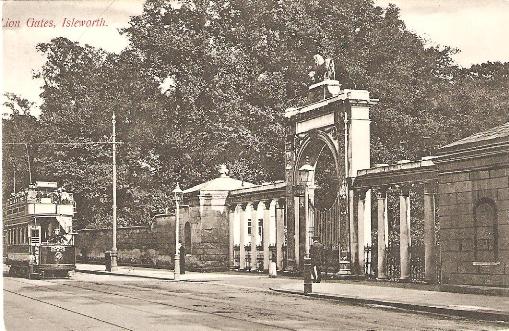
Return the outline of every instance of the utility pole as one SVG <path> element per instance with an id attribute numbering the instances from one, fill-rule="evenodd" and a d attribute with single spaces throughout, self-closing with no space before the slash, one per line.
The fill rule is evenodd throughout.
<path id="1" fill-rule="evenodd" d="M 113 179 L 112 178 L 113 186 L 113 193 L 112 191 L 113 199 L 112 211 L 113 213 L 112 227 L 113 231 L 112 238 L 111 263 L 111 271 L 115 271 L 118 267 L 117 262 L 117 215 L 116 190 L 116 183 L 117 177 L 116 170 L 116 126 L 115 128 L 116 120 L 115 113 L 113 110 L 112 119 L 112 159 L 112 163 L 113 169 L 112 173 Z"/>
<path id="2" fill-rule="evenodd" d="M 31 170 L 30 157 L 29 153 L 28 144 L 25 143 L 26 152 L 27 158 L 28 167 L 29 177 L 29 184 L 32 184 L 32 175 Z"/>

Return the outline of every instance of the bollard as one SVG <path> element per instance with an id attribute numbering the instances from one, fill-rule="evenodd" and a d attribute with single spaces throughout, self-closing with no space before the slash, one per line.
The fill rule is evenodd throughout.
<path id="1" fill-rule="evenodd" d="M 276 278 L 277 276 L 277 269 L 276 262 L 271 261 L 269 267 L 269 277 L 272 278 Z"/>
<path id="2" fill-rule="evenodd" d="M 111 253 L 110 251 L 106 251 L 105 254 L 105 265 L 106 271 L 112 272 L 111 257 Z"/>
<path id="3" fill-rule="evenodd" d="M 304 257 L 304 294 L 307 294 L 312 293 L 312 287 L 311 268 L 311 259 L 308 257 Z"/>

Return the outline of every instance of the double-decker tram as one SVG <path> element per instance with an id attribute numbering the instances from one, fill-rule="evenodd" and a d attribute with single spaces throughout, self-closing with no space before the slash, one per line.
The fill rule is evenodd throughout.
<path id="1" fill-rule="evenodd" d="M 36 182 L 23 191 L 15 193 L 5 202 L 3 210 L 3 251 L 4 263 L 9 266 L 9 273 L 13 275 L 21 275 L 29 278 L 36 277 L 67 276 L 70 271 L 75 269 L 75 257 L 74 236 L 72 223 L 75 212 L 75 204 L 72 194 L 58 187 L 56 182 Z"/>

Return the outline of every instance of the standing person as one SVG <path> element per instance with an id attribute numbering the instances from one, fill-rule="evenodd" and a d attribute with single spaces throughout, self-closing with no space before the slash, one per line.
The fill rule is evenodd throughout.
<path id="1" fill-rule="evenodd" d="M 179 242 L 180 250 L 179 249 L 180 259 L 180 274 L 185 274 L 185 262 L 186 250 L 184 246 L 181 242 Z"/>
<path id="2" fill-rule="evenodd" d="M 318 283 L 322 282 L 321 281 L 321 267 L 323 260 L 323 246 L 319 241 L 319 237 L 314 235 L 313 239 L 314 239 L 312 246 L 310 248 L 310 255 L 312 268 L 312 272 L 313 282 Z"/>

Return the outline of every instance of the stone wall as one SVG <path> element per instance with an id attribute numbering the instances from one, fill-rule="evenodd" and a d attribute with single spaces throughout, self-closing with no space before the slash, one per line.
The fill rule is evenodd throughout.
<path id="1" fill-rule="evenodd" d="M 443 174 L 439 175 L 439 210 L 442 283 L 496 286 L 509 286 L 509 167 L 499 165 L 484 169 Z M 483 203 L 493 207 L 493 218 L 490 211 L 480 214 L 478 207 Z M 481 165 L 463 161 L 461 165 L 453 168 L 466 169 Z M 480 228 L 483 223 L 487 224 L 491 222 L 497 226 Z M 495 246 L 496 254 L 490 249 L 491 245 Z"/>
<path id="2" fill-rule="evenodd" d="M 157 220 L 150 226 L 143 226 L 123 227 L 117 228 L 117 237 L 118 263 L 121 265 L 140 265 L 154 267 L 162 267 L 173 268 L 173 257 L 175 253 L 175 246 L 174 217 L 165 217 Z M 92 229 L 90 230 L 79 230 L 76 239 L 76 248 L 77 260 L 80 262 L 104 263 L 104 252 L 111 250 L 112 244 L 112 229 Z"/>
<path id="3" fill-rule="evenodd" d="M 191 232 L 191 245 L 186 250 L 186 270 L 195 271 L 219 271 L 228 269 L 229 228 L 227 212 L 218 210 L 209 206 L 182 207 L 180 217 L 180 233 L 181 242 L 185 247 L 185 224 L 189 221 Z M 175 216 L 157 216 L 151 226 L 141 226 L 117 228 L 118 264 L 123 265 L 140 265 L 152 267 L 174 268 L 175 240 Z M 104 252 L 112 249 L 112 229 L 107 229 L 79 230 L 76 239 L 77 262 L 99 263 L 104 264 Z"/>

